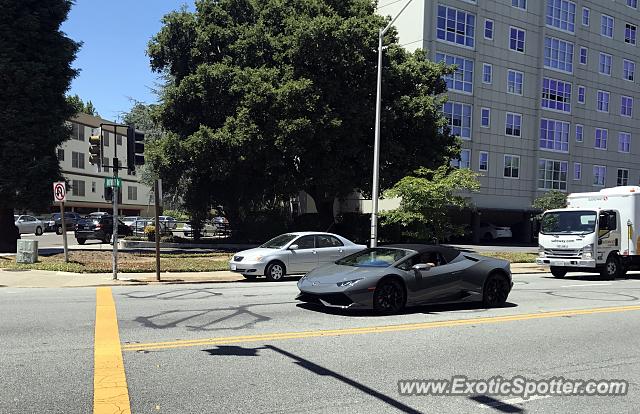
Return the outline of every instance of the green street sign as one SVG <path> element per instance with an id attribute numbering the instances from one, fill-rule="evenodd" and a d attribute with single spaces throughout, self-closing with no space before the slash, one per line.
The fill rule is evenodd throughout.
<path id="1" fill-rule="evenodd" d="M 105 178 L 105 182 L 104 186 L 106 187 L 117 188 L 121 188 L 122 186 L 122 179 L 118 177 L 119 178 Z"/>

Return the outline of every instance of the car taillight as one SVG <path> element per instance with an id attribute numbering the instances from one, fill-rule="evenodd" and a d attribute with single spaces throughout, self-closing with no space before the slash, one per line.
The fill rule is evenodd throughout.
<path id="1" fill-rule="evenodd" d="M 95 229 L 96 230 L 98 230 L 102 228 L 102 225 L 100 224 L 96 224 Z"/>

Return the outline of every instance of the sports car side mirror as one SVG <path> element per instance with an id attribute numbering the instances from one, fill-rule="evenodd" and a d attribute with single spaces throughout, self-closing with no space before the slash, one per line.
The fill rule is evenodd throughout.
<path id="1" fill-rule="evenodd" d="M 428 264 L 417 264 L 412 267 L 412 269 L 420 271 L 425 270 L 429 270 L 433 267 L 435 267 L 430 263 L 426 263 Z"/>
<path id="2" fill-rule="evenodd" d="M 288 249 L 291 250 L 296 250 L 300 247 L 296 244 L 292 244 L 294 245 L 290 245 Z"/>

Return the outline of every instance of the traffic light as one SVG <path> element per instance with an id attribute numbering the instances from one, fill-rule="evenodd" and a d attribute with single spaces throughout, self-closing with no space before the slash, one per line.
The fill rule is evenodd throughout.
<path id="1" fill-rule="evenodd" d="M 144 142 L 145 136 L 143 132 L 137 130 L 132 126 L 128 126 L 127 133 L 127 169 L 131 172 L 135 170 L 137 165 L 144 165 Z"/>
<path id="2" fill-rule="evenodd" d="M 89 158 L 89 162 L 94 165 L 101 167 L 102 165 L 103 143 L 101 136 L 97 135 L 93 135 L 89 137 L 89 154 L 90 152 Z"/>

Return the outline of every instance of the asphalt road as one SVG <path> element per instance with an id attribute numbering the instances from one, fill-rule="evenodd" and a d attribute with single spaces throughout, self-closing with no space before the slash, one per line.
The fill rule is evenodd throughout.
<path id="1" fill-rule="evenodd" d="M 296 282 L 114 287 L 97 294 L 96 288 L 56 289 L 0 289 L 0 367 L 4 376 L 0 394 L 0 413 L 45 412 L 76 413 L 93 411 L 93 397 L 104 392 L 93 386 L 101 368 L 93 360 L 114 347 L 123 358 L 131 413 L 272 413 L 343 412 L 347 413 L 518 412 L 637 412 L 640 377 L 640 352 L 636 349 L 640 338 L 640 273 L 627 280 L 601 281 L 592 276 L 557 279 L 539 274 L 517 276 L 507 307 L 487 310 L 476 306 L 429 306 L 409 310 L 402 315 L 380 316 L 369 313 L 327 311 L 301 305 L 294 300 Z M 539 379 L 561 376 L 574 379 L 623 379 L 631 383 L 628 395 L 613 397 L 555 396 L 525 400 L 507 396 L 403 396 L 398 394 L 398 379 L 447 379 L 458 374 L 477 379 L 522 376 Z M 120 342 L 106 346 L 94 334 L 97 306 L 101 325 L 108 317 L 102 310 L 109 308 L 97 297 L 114 299 L 113 315 Z"/>

